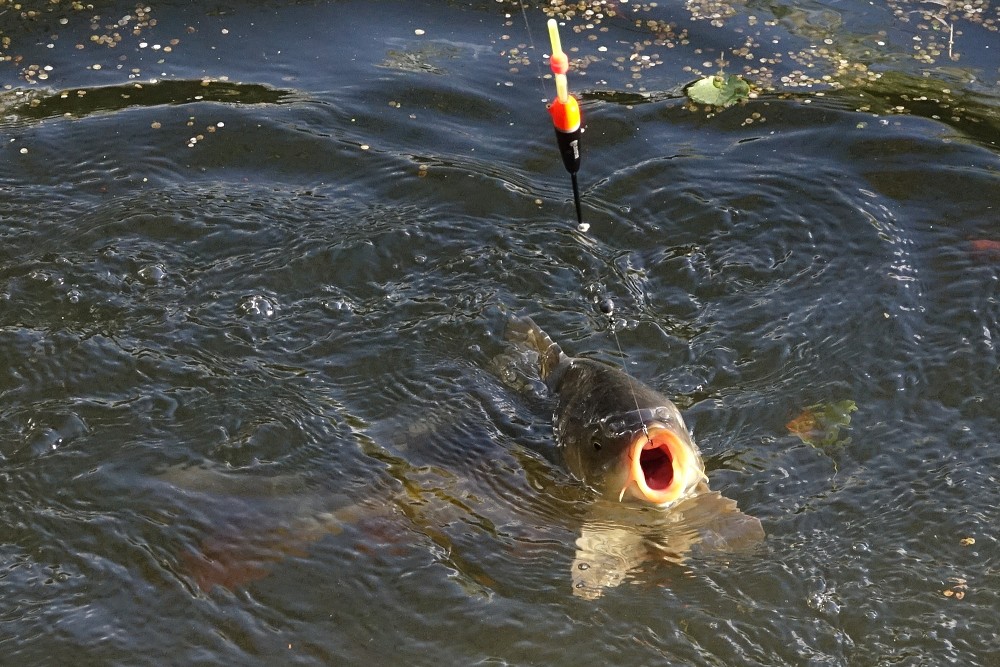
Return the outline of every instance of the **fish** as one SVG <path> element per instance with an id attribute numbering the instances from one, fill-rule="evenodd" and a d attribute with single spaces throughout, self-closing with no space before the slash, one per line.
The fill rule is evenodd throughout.
<path id="1" fill-rule="evenodd" d="M 174 464 L 160 471 L 153 479 L 157 482 L 199 499 L 200 511 L 207 515 L 216 514 L 217 525 L 197 543 L 181 551 L 178 556 L 179 570 L 203 592 L 208 593 L 217 586 L 231 590 L 236 590 L 269 575 L 273 567 L 289 558 L 306 556 L 311 544 L 330 535 L 339 535 L 344 527 L 368 518 L 359 506 L 336 494 L 317 493 L 303 476 L 286 474 L 269 477 L 241 474 L 209 465 Z"/>
<path id="2" fill-rule="evenodd" d="M 508 319 L 505 338 L 538 354 L 538 374 L 556 400 L 552 421 L 554 439 L 570 473 L 596 492 L 598 499 L 577 540 L 572 570 L 573 595 L 593 599 L 623 582 L 631 571 L 655 557 L 680 564 L 692 555 L 736 551 L 753 547 L 765 538 L 760 520 L 738 511 L 737 503 L 710 489 L 703 460 L 679 409 L 669 398 L 625 372 L 622 368 L 598 360 L 567 355 L 528 315 L 514 315 Z"/>
<path id="3" fill-rule="evenodd" d="M 454 438 L 464 429 L 463 415 L 445 409 L 397 414 L 354 433 L 358 446 L 380 463 L 378 477 L 367 478 L 363 489 L 352 481 L 332 480 L 307 469 L 290 474 L 237 469 L 211 461 L 187 462 L 161 468 L 150 479 L 163 495 L 179 495 L 192 511 L 194 524 L 201 526 L 177 554 L 175 572 L 193 594 L 211 594 L 216 588 L 236 591 L 269 576 L 291 558 L 307 558 L 316 543 L 334 537 L 351 553 L 382 558 L 401 557 L 414 547 L 412 537 L 415 531 L 435 545 L 434 552 L 457 575 L 452 579 L 476 595 L 494 585 L 491 575 L 475 560 L 464 556 L 446 527 L 468 521 L 471 513 L 475 521 L 490 526 L 490 518 L 478 514 L 477 498 L 466 488 L 470 481 L 448 468 L 408 459 L 433 443 Z"/>

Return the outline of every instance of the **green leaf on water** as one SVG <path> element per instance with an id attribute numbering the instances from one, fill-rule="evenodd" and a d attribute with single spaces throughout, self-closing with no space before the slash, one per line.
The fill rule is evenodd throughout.
<path id="1" fill-rule="evenodd" d="M 828 448 L 837 444 L 842 444 L 847 441 L 838 442 L 841 428 L 849 426 L 851 421 L 851 413 L 857 410 L 857 404 L 850 399 L 837 402 L 818 404 L 807 407 L 795 418 L 786 424 L 786 428 L 792 433 L 796 435 L 805 443 L 818 448 Z"/>
<path id="2" fill-rule="evenodd" d="M 737 75 L 729 75 L 721 74 L 704 77 L 686 88 L 686 93 L 691 100 L 697 103 L 721 107 L 727 107 L 749 97 L 750 86 L 743 78 Z"/>

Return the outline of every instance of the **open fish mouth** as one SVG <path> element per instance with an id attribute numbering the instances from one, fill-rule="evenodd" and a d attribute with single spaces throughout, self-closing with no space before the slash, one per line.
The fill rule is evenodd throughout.
<path id="1" fill-rule="evenodd" d="M 654 423 L 648 424 L 644 430 L 638 432 L 629 447 L 629 470 L 628 481 L 621 495 L 628 491 L 639 499 L 658 505 L 671 503 L 683 497 L 705 477 L 697 456 L 689 445 L 668 427 Z"/>

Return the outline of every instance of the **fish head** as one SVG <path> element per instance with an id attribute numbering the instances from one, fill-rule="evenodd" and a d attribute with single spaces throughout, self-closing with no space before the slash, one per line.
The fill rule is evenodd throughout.
<path id="1" fill-rule="evenodd" d="M 571 470 L 596 489 L 607 499 L 621 501 L 628 499 L 660 507 L 668 506 L 705 488 L 706 477 L 701 457 L 676 407 L 671 405 L 652 409 L 638 410 L 604 418 L 589 428 L 589 437 L 579 439 L 579 446 L 567 448 L 566 454 Z"/>
<path id="2" fill-rule="evenodd" d="M 619 492 L 619 500 L 627 495 L 635 500 L 657 506 L 668 506 L 690 496 L 704 488 L 707 480 L 702 460 L 688 432 L 674 423 L 655 420 L 643 422 L 643 428 L 636 432 L 626 448 L 623 464 L 626 468 L 626 476 Z"/>

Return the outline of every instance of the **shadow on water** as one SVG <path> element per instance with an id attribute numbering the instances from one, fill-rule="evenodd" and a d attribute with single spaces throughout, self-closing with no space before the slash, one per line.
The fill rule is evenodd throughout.
<path id="1" fill-rule="evenodd" d="M 74 89 L 63 91 L 46 91 L 42 89 L 24 89 L 2 93 L 0 105 L 3 114 L 18 121 L 35 121 L 58 117 L 81 118 L 93 115 L 118 112 L 134 107 L 175 106 L 199 102 L 247 105 L 291 103 L 300 97 L 293 91 L 277 89 L 266 85 L 204 80 L 186 81 L 176 80 Z"/>

